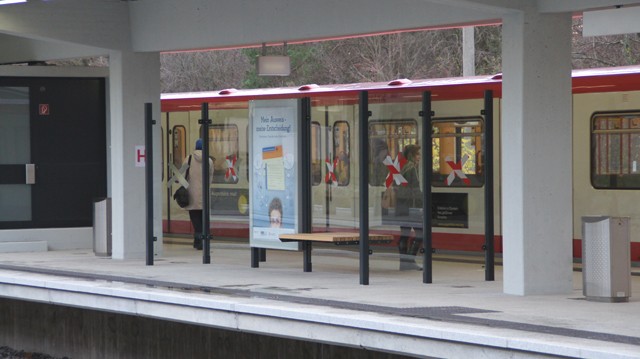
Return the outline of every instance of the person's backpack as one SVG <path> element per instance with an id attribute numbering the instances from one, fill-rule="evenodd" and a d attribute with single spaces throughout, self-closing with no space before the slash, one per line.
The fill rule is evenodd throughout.
<path id="1" fill-rule="evenodd" d="M 180 186 L 176 191 L 173 196 L 174 199 L 181 208 L 184 208 L 189 205 L 189 195 L 188 191 L 184 186 Z M 188 165 L 186 172 L 185 178 L 188 182 L 189 171 L 191 159 L 191 156 L 189 156 Z"/>

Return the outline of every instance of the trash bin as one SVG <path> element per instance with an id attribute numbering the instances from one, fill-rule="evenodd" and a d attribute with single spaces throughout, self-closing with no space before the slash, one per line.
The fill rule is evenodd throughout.
<path id="1" fill-rule="evenodd" d="M 111 256 L 112 252 L 111 221 L 111 198 L 102 198 L 94 201 L 93 212 L 93 249 L 96 256 Z"/>
<path id="2" fill-rule="evenodd" d="M 583 216 L 582 221 L 582 231 L 583 237 L 582 256 L 583 292 L 587 300 L 610 302 L 627 302 L 631 294 L 630 251 L 629 217 Z"/>

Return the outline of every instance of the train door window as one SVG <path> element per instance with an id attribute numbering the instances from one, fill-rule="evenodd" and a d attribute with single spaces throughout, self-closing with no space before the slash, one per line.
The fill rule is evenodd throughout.
<path id="1" fill-rule="evenodd" d="M 334 164 L 334 173 L 337 179 L 338 186 L 348 186 L 350 179 L 350 150 L 349 146 L 350 136 L 350 131 L 349 124 L 345 121 L 338 121 L 334 123 L 333 130 L 333 142 Z"/>
<path id="2" fill-rule="evenodd" d="M 432 145 L 433 161 L 432 170 L 433 174 L 432 181 L 432 186 L 449 187 L 480 187 L 484 184 L 482 151 L 484 123 L 482 118 L 476 117 L 468 118 L 448 118 L 434 119 L 432 126 Z"/>
<path id="3" fill-rule="evenodd" d="M 626 113 L 617 113 L 597 113 L 592 116 L 591 123 L 591 179 L 593 187 L 603 189 L 640 189 L 640 112 Z"/>
<path id="4" fill-rule="evenodd" d="M 172 149 L 173 157 L 172 161 L 174 166 L 177 168 L 181 167 L 186 156 L 186 130 L 184 126 L 179 125 L 173 127 L 172 132 Z"/>
<path id="5" fill-rule="evenodd" d="M 397 120 L 384 120 L 370 121 L 369 126 L 369 133 L 370 147 L 369 161 L 370 165 L 369 172 L 369 184 L 375 186 L 380 186 L 384 184 L 389 171 L 387 167 L 383 162 L 388 155 L 394 161 L 406 146 L 418 143 L 418 139 L 417 122 L 413 119 L 399 119 Z"/>
<path id="6" fill-rule="evenodd" d="M 161 157 L 161 166 L 162 170 L 161 173 L 161 180 L 164 181 L 165 171 L 164 162 L 165 164 L 164 152 Z M 164 135 L 164 128 L 161 127 L 160 129 L 161 133 L 161 149 L 165 149 L 164 144 L 165 140 Z M 161 151 L 165 152 L 162 150 L 161 150 Z"/>
<path id="7" fill-rule="evenodd" d="M 213 125 L 209 127 L 209 154 L 214 163 L 214 176 L 213 183 L 221 183 L 234 184 L 238 182 L 238 156 L 239 144 L 238 127 L 235 125 Z"/>
<path id="8" fill-rule="evenodd" d="M 321 140 L 321 128 L 320 123 L 315 121 L 311 123 L 311 171 L 312 185 L 316 186 L 320 184 L 322 180 L 322 165 L 321 146 L 320 148 Z"/>

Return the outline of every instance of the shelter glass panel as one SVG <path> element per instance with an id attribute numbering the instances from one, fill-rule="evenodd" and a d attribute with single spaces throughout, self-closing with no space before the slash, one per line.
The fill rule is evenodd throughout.
<path id="1" fill-rule="evenodd" d="M 432 186 L 449 187 L 480 187 L 484 185 L 482 148 L 483 142 L 483 119 L 479 117 L 472 117 L 468 118 L 452 118 L 432 119 L 432 150 L 433 156 L 432 175 Z"/>
<path id="2" fill-rule="evenodd" d="M 214 164 L 214 174 L 212 183 L 238 183 L 238 175 L 237 166 L 239 151 L 239 147 L 238 126 L 231 124 L 226 124 L 222 125 L 213 125 L 209 127 L 209 155 Z"/>
<path id="3" fill-rule="evenodd" d="M 315 232 L 331 229 L 347 230 L 354 230 L 358 227 L 357 217 L 358 213 L 357 202 L 357 182 L 352 179 L 357 170 L 357 166 L 352 165 L 351 150 L 357 147 L 357 139 L 354 135 L 357 121 L 358 109 L 358 100 L 357 95 L 344 96 L 311 97 L 311 124 L 312 184 L 312 221 Z"/>
<path id="4" fill-rule="evenodd" d="M 214 171 L 213 180 L 210 186 L 210 212 L 212 221 L 215 226 L 248 226 L 248 221 L 250 204 L 249 189 L 250 165 L 249 146 L 251 134 L 249 123 L 249 116 L 248 101 L 240 101 L 236 102 L 215 102 L 209 104 L 209 117 L 212 122 L 209 128 L 209 155 L 214 164 Z"/>
<path id="5" fill-rule="evenodd" d="M 399 255 L 398 259 L 389 263 L 372 255 L 371 267 L 381 269 L 391 265 L 393 269 L 417 269 L 421 257 L 419 253 L 423 239 L 423 195 L 424 181 L 422 177 L 423 160 L 421 155 L 424 142 L 422 138 L 422 119 L 420 114 L 422 109 L 422 91 L 394 90 L 390 92 L 386 90 L 369 92 L 369 110 L 371 114 L 368 121 L 369 161 L 367 170 L 369 174 L 369 233 L 394 234 L 392 242 L 388 244 L 370 243 L 375 252 L 380 252 L 380 246 Z"/>

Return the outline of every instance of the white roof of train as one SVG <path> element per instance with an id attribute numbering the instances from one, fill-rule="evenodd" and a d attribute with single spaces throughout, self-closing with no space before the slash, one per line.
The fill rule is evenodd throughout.
<path id="1" fill-rule="evenodd" d="M 173 93 L 165 93 L 160 96 L 162 100 L 196 99 L 200 98 L 249 97 L 255 97 L 293 94 L 298 95 L 305 93 L 342 92 L 370 90 L 381 90 L 395 88 L 416 88 L 479 84 L 501 82 L 502 74 L 478 76 L 411 80 L 405 79 L 400 79 L 387 82 L 375 82 L 327 85 L 318 85 L 314 84 L 292 87 L 267 88 L 255 89 L 227 89 L 212 91 Z M 572 70 L 572 78 L 603 76 L 610 76 L 630 74 L 640 74 L 640 66 L 628 66 L 624 67 L 583 69 Z"/>

